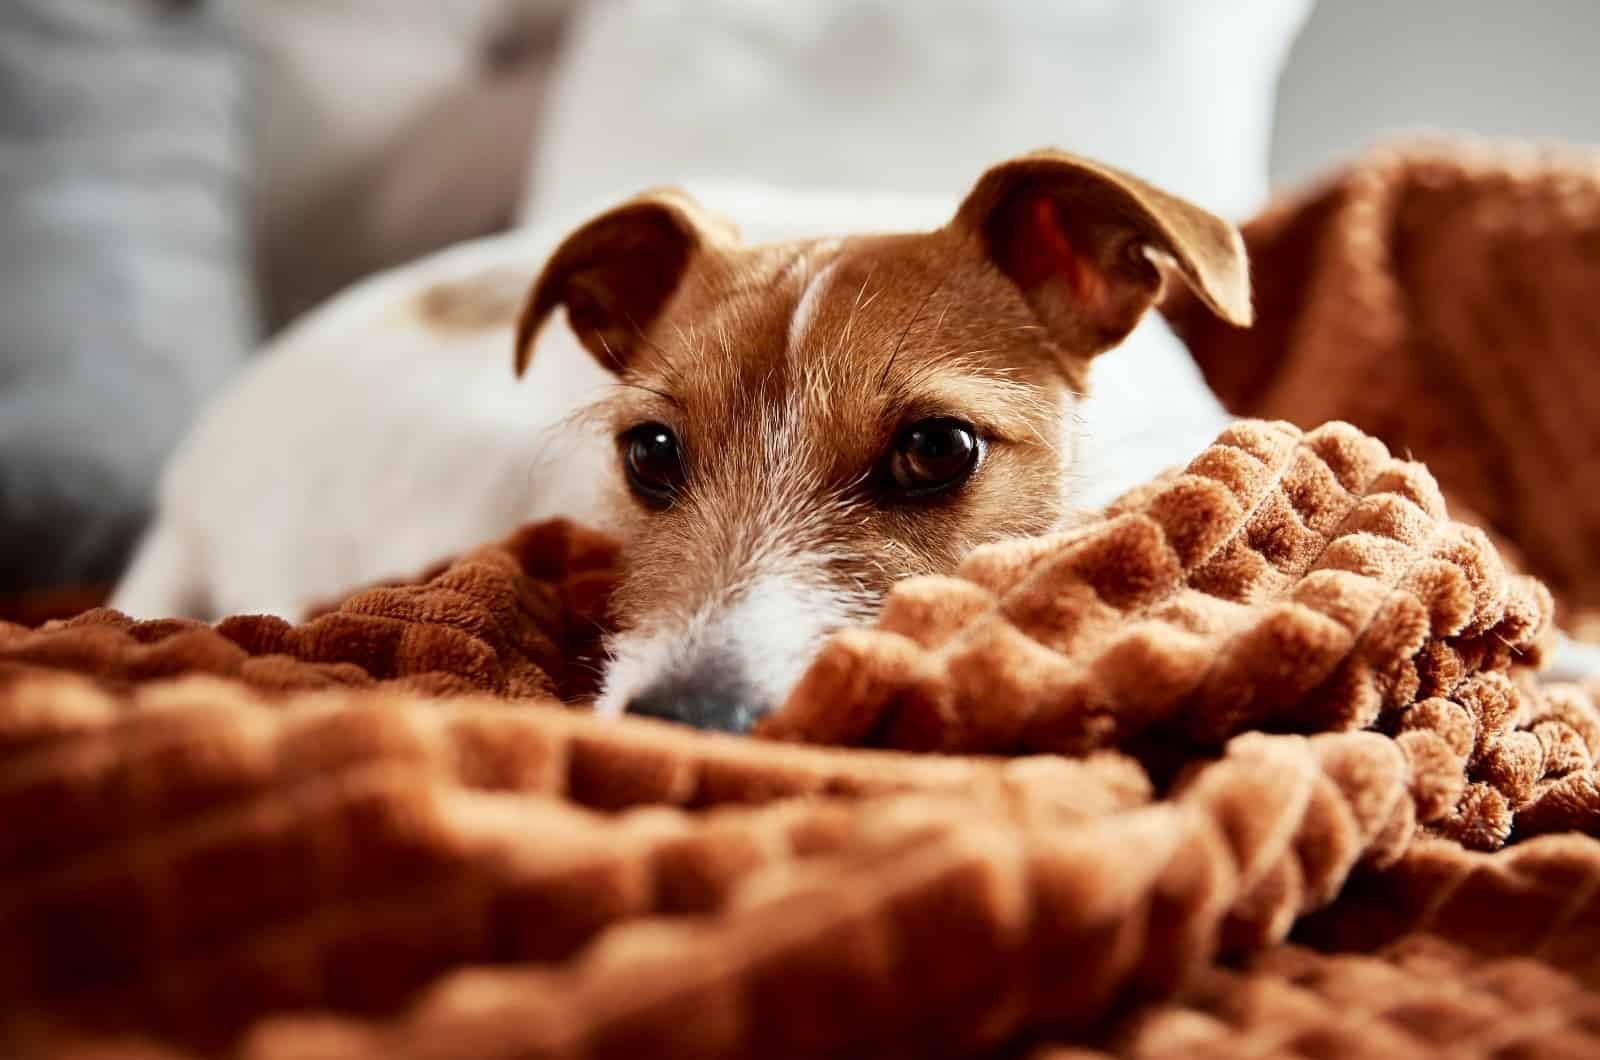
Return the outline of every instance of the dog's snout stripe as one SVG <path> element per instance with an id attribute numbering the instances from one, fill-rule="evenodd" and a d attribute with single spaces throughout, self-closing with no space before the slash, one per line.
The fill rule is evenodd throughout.
<path id="1" fill-rule="evenodd" d="M 831 280 L 836 265 L 830 263 L 810 277 L 797 303 L 790 321 L 787 338 L 788 353 L 792 356 L 799 350 L 816 317 L 818 306 Z"/>

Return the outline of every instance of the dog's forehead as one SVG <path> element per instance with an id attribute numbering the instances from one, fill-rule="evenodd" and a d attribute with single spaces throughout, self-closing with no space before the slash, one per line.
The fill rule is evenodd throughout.
<path id="1" fill-rule="evenodd" d="M 1055 361 L 1041 350 L 1042 330 L 1021 298 L 971 249 L 941 232 L 820 239 L 721 250 L 698 263 L 658 329 L 655 364 L 697 396 L 724 389 L 743 397 L 784 394 L 858 403 L 879 397 L 907 378 L 927 374 L 940 360 L 970 368 L 979 361 L 1014 377 L 1052 369 Z"/>
<path id="2" fill-rule="evenodd" d="M 937 249 L 929 235 L 897 235 L 814 239 L 752 246 L 736 246 L 707 253 L 696 263 L 670 315 L 681 327 L 683 322 L 702 327 L 718 321 L 723 327 L 741 332 L 750 345 L 763 329 L 783 325 L 785 334 L 818 326 L 826 328 L 830 321 L 836 326 L 849 316 L 862 320 L 881 320 L 904 308 L 911 291 L 939 281 Z"/>

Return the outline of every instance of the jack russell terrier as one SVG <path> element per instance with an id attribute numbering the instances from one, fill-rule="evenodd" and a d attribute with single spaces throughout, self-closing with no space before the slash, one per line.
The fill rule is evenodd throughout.
<path id="1" fill-rule="evenodd" d="M 1060 152 L 1040 151 L 989 168 L 960 203 L 890 197 L 854 201 L 747 187 L 712 188 L 709 196 L 758 238 L 745 243 L 732 223 L 677 189 L 645 193 L 591 219 L 550 249 L 549 228 L 481 241 L 365 283 L 287 332 L 203 418 L 168 469 L 158 520 L 111 604 L 139 617 L 269 611 L 297 619 L 314 599 L 411 570 L 534 519 L 561 514 L 620 534 L 628 561 L 614 600 L 615 630 L 598 711 L 657 715 L 707 728 L 742 731 L 781 701 L 830 631 L 867 620 L 898 578 L 951 569 L 974 545 L 1044 531 L 1197 451 L 1228 421 L 1175 338 L 1147 314 L 1169 274 L 1185 281 L 1216 314 L 1240 326 L 1251 322 L 1248 263 L 1234 226 L 1119 170 Z M 1119 345 L 1123 371 L 1096 370 L 1096 396 L 1085 401 L 1092 362 Z M 567 327 L 543 326 L 560 309 Z"/>

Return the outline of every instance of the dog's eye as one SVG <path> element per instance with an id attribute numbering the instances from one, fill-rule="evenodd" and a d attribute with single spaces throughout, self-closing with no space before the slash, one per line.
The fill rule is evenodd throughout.
<path id="1" fill-rule="evenodd" d="M 966 478 L 976 466 L 982 445 L 973 427 L 954 419 L 940 418 L 914 422 L 901 431 L 888 458 L 888 469 L 897 487 L 909 495 L 927 494 L 954 486 Z"/>
<path id="2" fill-rule="evenodd" d="M 669 507 L 683 483 L 683 468 L 677 439 L 671 429 L 662 424 L 652 422 L 637 426 L 624 433 L 620 439 L 624 466 L 629 485 L 638 497 L 650 506 L 660 509 Z"/>

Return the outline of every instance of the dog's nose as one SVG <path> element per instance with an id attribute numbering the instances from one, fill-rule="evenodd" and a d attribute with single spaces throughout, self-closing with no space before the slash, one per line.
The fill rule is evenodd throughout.
<path id="1" fill-rule="evenodd" d="M 766 709 L 739 675 L 737 668 L 717 659 L 697 667 L 686 675 L 667 678 L 650 685 L 629 701 L 625 712 L 682 723 L 701 729 L 741 734 L 749 731 Z"/>

